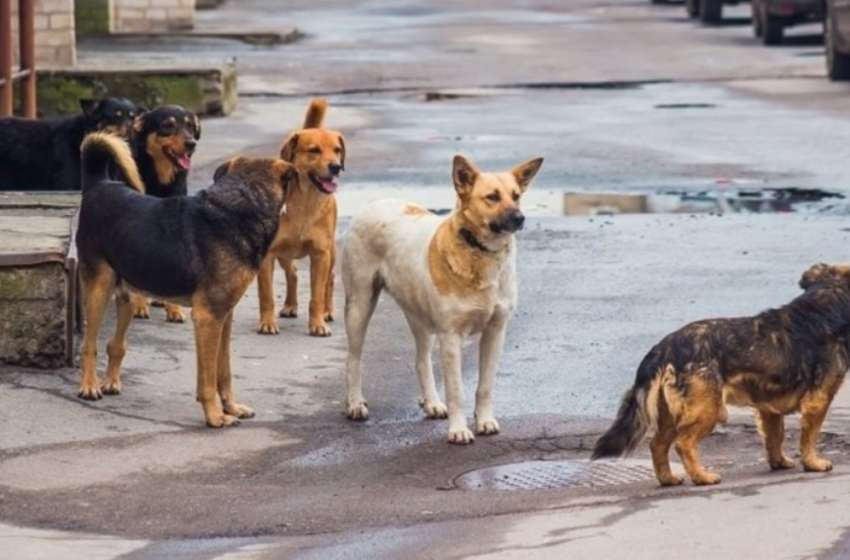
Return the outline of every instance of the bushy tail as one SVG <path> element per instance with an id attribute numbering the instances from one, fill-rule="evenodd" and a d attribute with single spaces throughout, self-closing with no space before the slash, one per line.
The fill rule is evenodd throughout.
<path id="1" fill-rule="evenodd" d="M 304 129 L 321 128 L 324 120 L 327 109 L 327 104 L 326 100 L 320 98 L 316 98 L 311 101 L 306 114 L 303 126 Z"/>
<path id="2" fill-rule="evenodd" d="M 110 169 L 116 170 L 128 185 L 141 193 L 145 192 L 144 186 L 127 142 L 119 137 L 108 133 L 98 132 L 87 135 L 81 147 L 82 190 L 85 191 L 92 186 L 104 180 L 109 180 L 109 173 Z"/>

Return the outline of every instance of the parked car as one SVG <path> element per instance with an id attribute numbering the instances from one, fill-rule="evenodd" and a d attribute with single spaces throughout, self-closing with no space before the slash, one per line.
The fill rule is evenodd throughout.
<path id="1" fill-rule="evenodd" d="M 685 0 L 685 5 L 688 15 L 692 18 L 697 18 L 703 23 L 711 24 L 718 23 L 722 20 L 722 14 L 724 5 L 731 4 L 737 4 L 745 0 Z"/>
<path id="2" fill-rule="evenodd" d="M 824 0 L 752 0 L 753 28 L 755 35 L 760 38 L 765 45 L 777 45 L 782 43 L 784 35 L 785 28 L 802 23 L 823 21 L 824 15 Z"/>
<path id="3" fill-rule="evenodd" d="M 824 37 L 828 77 L 834 81 L 845 81 L 850 80 L 850 0 L 826 0 L 825 4 L 824 29 Z"/>

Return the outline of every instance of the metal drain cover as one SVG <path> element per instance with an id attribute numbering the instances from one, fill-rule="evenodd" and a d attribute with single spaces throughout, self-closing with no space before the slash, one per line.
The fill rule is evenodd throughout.
<path id="1" fill-rule="evenodd" d="M 457 477 L 454 482 L 457 487 L 466 490 L 534 490 L 579 487 L 597 487 L 612 486 L 654 480 L 653 470 L 646 463 L 638 461 L 529 461 L 483 468 L 468 472 Z"/>

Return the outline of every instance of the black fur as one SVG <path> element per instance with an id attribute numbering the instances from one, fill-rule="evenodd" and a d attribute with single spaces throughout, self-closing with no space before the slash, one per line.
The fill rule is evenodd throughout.
<path id="1" fill-rule="evenodd" d="M 145 110 L 124 98 L 105 98 L 99 101 L 87 99 L 81 100 L 82 113 L 73 117 L 54 120 L 36 120 L 11 117 L 0 119 L 0 191 L 69 191 L 80 190 L 80 147 L 85 136 L 91 132 L 112 129 L 119 133 L 128 134 L 134 118 Z"/>

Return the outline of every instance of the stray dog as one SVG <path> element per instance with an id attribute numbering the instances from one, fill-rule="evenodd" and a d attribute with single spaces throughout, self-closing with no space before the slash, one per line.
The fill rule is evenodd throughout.
<path id="1" fill-rule="evenodd" d="M 128 138 L 133 120 L 145 110 L 125 98 L 108 97 L 101 100 L 87 99 L 80 100 L 81 114 L 72 117 L 54 120 L 39 120 L 10 117 L 0 119 L 0 190 L 13 191 L 80 191 L 80 147 L 86 134 L 97 131 L 109 132 Z"/>
<path id="2" fill-rule="evenodd" d="M 237 424 L 240 418 L 251 418 L 255 412 L 235 400 L 231 379 L 230 344 L 233 310 L 254 278 L 277 231 L 280 216 L 290 185 L 297 175 L 292 165 L 277 158 L 233 158 L 218 168 L 213 186 L 193 196 L 161 199 L 144 195 L 144 187 L 127 144 L 112 135 L 97 133 L 87 137 L 82 148 L 83 192 L 76 238 L 87 323 L 81 358 L 81 383 L 79 396 L 92 401 L 105 395 L 121 393 L 121 364 L 127 348 L 127 334 L 133 315 L 130 293 L 143 293 L 192 307 L 197 356 L 197 400 L 201 403 L 208 426 L 217 427 Z M 108 362 L 105 381 L 101 386 L 96 372 L 97 338 L 105 309 L 114 291 L 117 310 L 117 324 L 114 338 L 107 344 Z M 109 167 L 119 170 L 125 181 L 119 182 L 108 179 Z"/>
<path id="3" fill-rule="evenodd" d="M 133 124 L 132 147 L 134 157 L 145 187 L 146 194 L 161 198 L 187 195 L 187 178 L 191 165 L 191 159 L 201 135 L 201 126 L 198 117 L 193 113 L 179 106 L 163 106 L 143 114 L 137 118 Z M 147 298 L 137 294 L 133 299 L 135 318 L 150 318 L 150 305 Z M 165 302 L 166 321 L 180 323 L 185 321 L 182 309 L 178 304 Z"/>
<path id="4" fill-rule="evenodd" d="M 726 404 L 754 408 L 769 464 L 773 470 L 793 468 L 794 464 L 782 451 L 784 436 L 784 416 L 799 411 L 802 417 L 800 443 L 803 467 L 807 471 L 822 472 L 832 470 L 832 463 L 818 456 L 816 447 L 818 437 L 829 407 L 850 365 L 850 265 L 834 266 L 818 264 L 806 271 L 799 282 L 804 293 L 783 307 L 766 311 L 753 317 L 709 320 L 694 322 L 669 335 L 652 349 L 639 365 L 634 386 L 626 392 L 613 425 L 596 443 L 592 458 L 620 456 L 633 452 L 651 426 L 657 429 L 650 443 L 655 475 L 662 486 L 679 485 L 684 479 L 672 472 L 668 456 L 673 443 L 694 485 L 719 484 L 720 475 L 706 471 L 697 458 L 698 443 L 726 418 Z"/>
<path id="5" fill-rule="evenodd" d="M 327 108 L 325 100 L 313 99 L 309 105 L 302 130 L 293 133 L 282 145 L 280 157 L 294 165 L 298 171 L 298 187 L 293 192 L 288 204 L 291 211 L 282 217 L 278 234 L 264 263 L 258 279 L 260 306 L 259 332 L 263 334 L 278 334 L 279 327 L 275 313 L 273 278 L 275 260 L 279 261 L 285 272 L 287 287 L 285 303 L 279 317 L 297 318 L 297 271 L 295 260 L 309 256 L 310 260 L 311 299 L 309 309 L 309 333 L 314 336 L 331 336 L 331 331 L 326 322 L 333 320 L 334 267 L 336 258 L 335 236 L 337 220 L 337 204 L 334 194 L 338 187 L 337 180 L 345 165 L 345 140 L 339 132 L 321 128 Z"/>
<path id="6" fill-rule="evenodd" d="M 466 444 L 473 442 L 474 434 L 468 429 L 463 407 L 463 392 L 461 376 L 461 355 L 463 339 L 481 332 L 481 359 L 475 411 L 476 433 L 484 435 L 499 433 L 499 426 L 492 411 L 492 390 L 497 366 L 501 355 L 508 321 L 517 301 L 515 232 L 523 228 L 524 216 L 520 209 L 520 199 L 542 164 L 542 158 L 532 160 L 504 173 L 483 173 L 460 155 L 454 158 L 453 178 L 458 200 L 454 212 L 445 220 L 419 206 L 391 200 L 377 202 L 352 222 L 343 251 L 342 270 L 345 293 L 345 323 L 348 340 L 347 371 L 347 417 L 353 420 L 366 420 L 370 414 L 361 391 L 361 356 L 366 330 L 382 290 L 386 290 L 403 310 L 416 341 L 416 368 L 422 395 L 420 403 L 428 418 L 449 418 L 449 443 Z M 445 388 L 448 407 L 437 396 L 431 361 L 431 352 L 435 336 L 439 339 Z"/>

